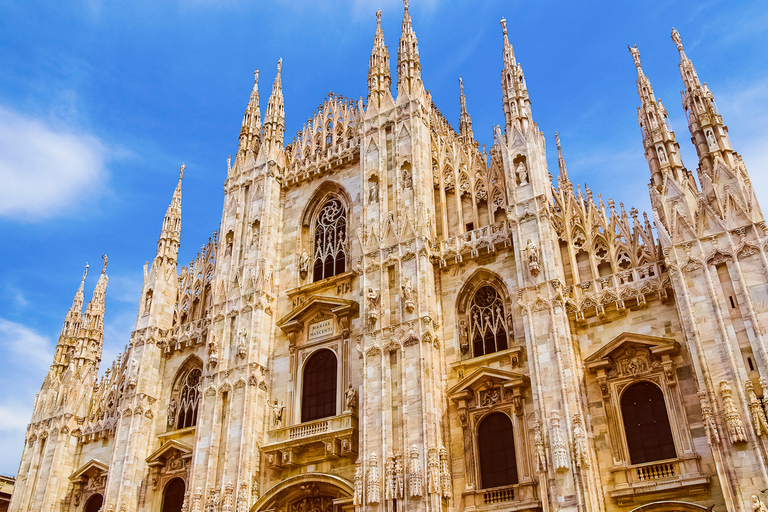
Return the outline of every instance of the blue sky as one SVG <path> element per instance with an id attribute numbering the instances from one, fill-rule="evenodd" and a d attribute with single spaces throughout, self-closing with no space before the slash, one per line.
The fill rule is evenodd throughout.
<path id="1" fill-rule="evenodd" d="M 278 58 L 283 58 L 287 143 L 330 91 L 354 98 L 366 95 L 366 74 L 375 26 L 375 10 L 383 8 L 383 30 L 394 64 L 402 14 L 401 0 L 145 1 L 120 2 L 103 0 L 44 2 L 32 0 L 0 2 L 0 235 L 2 239 L 0 286 L 0 453 L 0 473 L 15 475 L 33 399 L 52 360 L 53 348 L 86 261 L 95 269 L 85 288 L 90 295 L 103 252 L 110 256 L 104 367 L 125 346 L 135 320 L 144 262 L 153 258 L 163 216 L 174 187 L 181 162 L 186 162 L 180 262 L 187 263 L 220 223 L 227 155 L 235 152 L 242 115 L 251 90 L 254 68 L 261 69 L 262 108 L 266 105 Z M 483 143 L 492 144 L 492 125 L 503 123 L 500 82 L 502 16 L 508 19 L 511 40 L 526 75 L 535 120 L 547 137 L 550 172 L 557 172 L 553 133 L 559 130 L 571 180 L 646 211 L 648 171 L 643 155 L 636 113 L 635 69 L 626 44 L 638 44 L 644 69 L 669 112 L 687 166 L 694 171 L 697 165 L 680 102 L 678 55 L 669 34 L 674 25 L 681 33 L 686 51 L 713 92 L 736 149 L 742 153 L 765 209 L 768 178 L 768 15 L 763 1 L 627 2 L 411 0 L 411 12 L 419 41 L 424 83 L 444 115 L 458 127 L 458 75 L 463 77 L 475 135 Z"/>

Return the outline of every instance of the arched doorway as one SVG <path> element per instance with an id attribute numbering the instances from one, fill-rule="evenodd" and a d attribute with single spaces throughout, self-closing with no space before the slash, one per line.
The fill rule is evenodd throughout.
<path id="1" fill-rule="evenodd" d="M 163 497 L 162 512 L 181 512 L 184 499 L 185 489 L 185 484 L 183 480 L 177 477 L 167 483 L 164 490 Z"/>
<path id="2" fill-rule="evenodd" d="M 330 512 L 334 511 L 333 500 L 346 499 L 351 503 L 353 492 L 352 482 L 346 480 L 336 476 L 322 473 L 308 473 L 288 478 L 280 482 L 264 493 L 250 509 L 251 512 L 270 510 L 283 510 L 287 512 L 300 512 L 304 510 L 312 510 L 318 512 Z"/>
<path id="3" fill-rule="evenodd" d="M 631 512 L 702 512 L 708 510 L 706 507 L 696 504 L 677 501 L 661 501 L 643 505 L 632 510 Z"/>
<path id="4" fill-rule="evenodd" d="M 83 512 L 99 512 L 102 507 L 103 503 L 103 494 L 95 494 L 90 496 L 87 501 Z"/>

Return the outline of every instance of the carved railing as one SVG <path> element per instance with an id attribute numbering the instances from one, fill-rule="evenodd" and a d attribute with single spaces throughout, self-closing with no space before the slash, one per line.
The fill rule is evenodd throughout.
<path id="1" fill-rule="evenodd" d="M 325 419 L 308 423 L 304 423 L 289 429 L 289 439 L 299 439 L 308 437 L 327 432 L 328 431 L 330 422 Z"/>
<path id="2" fill-rule="evenodd" d="M 708 489 L 710 482 L 709 476 L 702 474 L 699 467 L 697 456 L 688 455 L 681 458 L 663 461 L 657 461 L 649 463 L 615 467 L 610 470 L 613 476 L 614 486 L 607 489 L 609 494 L 618 504 L 627 504 L 632 503 L 636 496 L 686 489 L 689 494 L 694 494 L 704 492 Z"/>
<path id="3" fill-rule="evenodd" d="M 646 299 L 656 295 L 663 300 L 667 298 L 668 276 L 664 271 L 659 261 L 657 262 L 621 271 L 595 279 L 567 287 L 564 294 L 568 301 L 568 311 L 575 314 L 577 320 L 584 320 L 585 316 L 589 316 L 593 314 L 604 315 L 606 307 L 615 306 L 617 310 L 622 310 L 629 305 L 642 305 L 646 304 Z"/>
<path id="4" fill-rule="evenodd" d="M 268 463 L 272 465 L 278 464 L 287 465 L 300 464 L 301 457 L 297 455 L 310 445 L 324 445 L 324 457 L 345 457 L 354 456 L 357 450 L 358 420 L 354 412 L 347 410 L 340 415 L 268 431 L 268 442 L 262 449 L 268 456 Z"/>
<path id="5" fill-rule="evenodd" d="M 483 502 L 487 505 L 502 502 L 512 501 L 515 497 L 515 486 L 506 486 L 483 490 Z"/>
<path id="6" fill-rule="evenodd" d="M 506 247 L 511 246 L 511 239 L 507 221 L 501 221 L 496 223 L 486 226 L 440 241 L 436 252 L 441 266 L 448 266 L 459 263 L 466 259 L 477 257 L 495 252 L 498 247 Z"/>

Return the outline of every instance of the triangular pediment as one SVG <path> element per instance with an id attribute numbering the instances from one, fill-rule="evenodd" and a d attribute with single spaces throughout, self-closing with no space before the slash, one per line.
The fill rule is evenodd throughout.
<path id="1" fill-rule="evenodd" d="M 320 311 L 327 311 L 339 317 L 351 317 L 356 315 L 359 309 L 359 305 L 355 301 L 331 297 L 314 295 L 305 302 L 296 307 L 289 313 L 278 321 L 277 324 L 285 333 L 295 332 L 302 329 L 306 320 L 312 318 Z"/>
<path id="2" fill-rule="evenodd" d="M 89 478 L 107 473 L 109 468 L 108 464 L 97 459 L 91 459 L 68 478 L 72 482 L 83 482 Z"/>
<path id="3" fill-rule="evenodd" d="M 632 346 L 637 347 L 639 346 L 647 348 L 650 352 L 660 355 L 667 353 L 675 353 L 679 350 L 679 345 L 674 339 L 625 332 L 620 335 L 585 359 L 585 365 L 591 369 L 595 369 L 609 363 L 613 357 L 621 354 L 628 348 Z"/>
<path id="4" fill-rule="evenodd" d="M 145 459 L 149 466 L 164 465 L 168 459 L 175 457 L 179 457 L 183 459 L 192 457 L 192 448 L 176 440 L 171 440 L 165 443 L 148 457 Z"/>
<path id="5" fill-rule="evenodd" d="M 528 377 L 522 374 L 483 366 L 477 369 L 454 386 L 448 392 L 448 396 L 453 399 L 457 399 L 463 396 L 474 394 L 479 390 L 501 385 L 506 388 L 527 386 L 530 381 Z"/>

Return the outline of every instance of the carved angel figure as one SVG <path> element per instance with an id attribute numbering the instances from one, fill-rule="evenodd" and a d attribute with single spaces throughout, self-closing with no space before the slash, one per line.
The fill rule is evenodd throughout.
<path id="1" fill-rule="evenodd" d="M 403 292 L 403 296 L 406 301 L 413 301 L 412 288 L 412 283 L 410 277 L 404 277 L 402 280 L 401 287 Z"/>
<path id="2" fill-rule="evenodd" d="M 282 426 L 283 417 L 283 413 L 285 408 L 283 404 L 279 403 L 275 398 L 271 405 L 270 405 L 272 409 L 273 427 L 278 428 Z"/>
<path id="3" fill-rule="evenodd" d="M 768 507 L 763 503 L 762 503 L 756 495 L 752 495 L 751 497 L 752 505 L 752 511 L 755 512 L 768 512 Z"/>
<path id="4" fill-rule="evenodd" d="M 380 294 L 379 294 L 378 290 L 373 290 L 375 289 L 368 287 L 367 298 L 370 309 L 374 309 L 378 304 Z"/>

